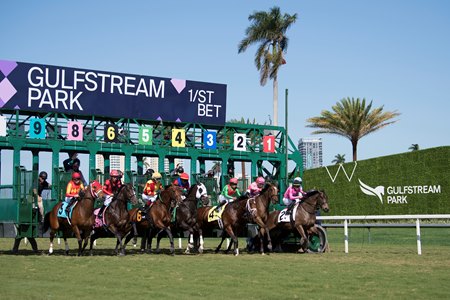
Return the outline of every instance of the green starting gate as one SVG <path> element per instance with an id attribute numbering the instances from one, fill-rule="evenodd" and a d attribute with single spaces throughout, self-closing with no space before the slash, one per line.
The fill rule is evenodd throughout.
<path id="1" fill-rule="evenodd" d="M 57 113 L 43 113 L 1 110 L 1 114 L 6 121 L 6 136 L 0 136 L 0 158 L 3 150 L 13 150 L 13 186 L 0 186 L 0 222 L 14 221 L 17 225 L 19 236 L 37 237 L 36 225 L 38 216 L 34 209 L 36 198 L 32 190 L 37 187 L 37 175 L 40 170 L 39 163 L 39 152 L 51 152 L 52 174 L 51 196 L 49 200 L 43 200 L 46 212 L 56 203 L 64 198 L 65 188 L 70 178 L 70 174 L 65 172 L 59 167 L 60 163 L 59 157 L 60 153 L 73 151 L 89 155 L 89 174 L 84 174 L 87 180 L 98 180 L 103 183 L 106 178 L 103 174 L 110 174 L 110 155 L 123 155 L 125 159 L 125 182 L 134 182 L 139 195 L 148 179 L 144 174 L 144 157 L 157 157 L 159 161 L 159 170 L 164 170 L 165 159 L 169 161 L 169 168 L 174 169 L 175 159 L 189 159 L 190 163 L 191 184 L 201 181 L 205 184 L 214 204 L 222 187 L 234 173 L 234 164 L 240 162 L 250 163 L 249 178 L 239 178 L 239 189 L 246 190 L 248 182 L 259 176 L 269 176 L 278 182 L 280 189 L 280 199 L 291 174 L 302 174 L 302 160 L 295 144 L 287 135 L 284 127 L 247 124 L 226 123 L 222 126 L 175 122 L 168 122 L 131 119 L 115 119 L 92 116 L 74 116 Z M 74 121 L 81 123 L 84 136 L 82 141 L 68 140 L 68 123 Z M 36 119 L 45 124 L 45 138 L 31 138 L 32 125 Z M 206 176 L 206 161 L 220 162 L 220 178 Z M 173 147 L 171 135 L 174 129 L 184 131 L 185 137 L 185 147 Z M 139 134 L 142 127 L 151 128 L 152 143 L 145 145 L 139 144 Z M 204 138 L 205 132 L 214 132 L 217 137 L 216 149 L 205 149 Z M 27 151 L 32 153 L 32 170 L 26 171 L 20 164 L 22 154 Z M 121 130 L 111 132 L 118 137 L 113 142 L 105 141 L 106 129 L 112 125 Z M 264 152 L 265 136 L 273 136 L 274 148 L 273 152 Z M 246 151 L 236 150 L 234 134 L 244 135 L 246 139 L 240 141 Z M 101 170 L 95 169 L 96 155 L 103 155 L 105 168 Z M 174 179 L 164 173 L 164 184 L 168 184 Z M 136 158 L 136 167 L 131 166 L 132 156 Z M 293 162 L 293 170 L 287 170 L 289 161 Z"/>

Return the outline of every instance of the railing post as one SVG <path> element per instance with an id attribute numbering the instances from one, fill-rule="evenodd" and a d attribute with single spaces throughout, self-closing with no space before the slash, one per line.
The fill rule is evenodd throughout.
<path id="1" fill-rule="evenodd" d="M 348 221 L 346 218 L 344 221 L 344 243 L 345 253 L 348 253 Z"/>
<path id="2" fill-rule="evenodd" d="M 421 245 L 420 228 L 420 221 L 418 217 L 416 220 L 416 227 L 417 243 L 417 247 L 418 255 L 420 255 L 422 254 Z"/>

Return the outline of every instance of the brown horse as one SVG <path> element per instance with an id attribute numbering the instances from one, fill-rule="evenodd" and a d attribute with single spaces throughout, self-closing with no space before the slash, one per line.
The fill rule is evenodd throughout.
<path id="1" fill-rule="evenodd" d="M 269 230 L 275 229 L 282 231 L 290 231 L 295 230 L 301 235 L 301 248 L 298 252 L 306 252 L 308 247 L 309 240 L 308 237 L 308 233 L 317 233 L 314 226 L 316 221 L 316 210 L 320 208 L 326 212 L 329 212 L 328 197 L 324 191 L 313 190 L 308 192 L 304 200 L 293 209 L 288 219 L 288 222 L 279 222 L 279 216 L 283 217 L 287 210 L 275 211 L 270 214 L 266 224 Z M 293 217 L 295 211 L 295 218 Z"/>
<path id="2" fill-rule="evenodd" d="M 150 225 L 149 240 L 149 252 L 151 252 L 152 242 L 153 237 L 157 235 L 157 246 L 155 252 L 159 254 L 160 250 L 159 248 L 162 235 L 159 233 L 165 232 L 169 238 L 170 242 L 170 253 L 174 256 L 174 249 L 173 236 L 170 229 L 171 221 L 171 211 L 181 199 L 182 194 L 181 190 L 178 186 L 172 185 L 160 192 L 159 202 L 158 200 L 153 204 L 148 213 Z"/>
<path id="3" fill-rule="evenodd" d="M 66 256 L 69 252 L 69 247 L 67 241 L 67 237 L 74 233 L 78 241 L 79 248 L 78 249 L 78 256 L 81 256 L 87 245 L 87 241 L 92 230 L 94 222 L 94 217 L 93 215 L 95 199 L 103 196 L 102 185 L 96 181 L 92 181 L 83 193 L 84 195 L 75 203 L 70 220 L 70 223 L 68 218 L 58 217 L 58 212 L 63 214 L 63 201 L 55 205 L 52 210 L 45 215 L 44 222 L 43 232 L 46 232 L 49 228 L 51 229 L 50 236 L 50 241 L 49 254 L 53 254 L 53 239 L 58 231 L 62 232 L 65 243 L 65 248 Z M 84 239 L 84 245 L 81 244 Z"/>
<path id="4" fill-rule="evenodd" d="M 118 242 L 115 249 L 116 254 L 120 250 L 120 255 L 125 255 L 125 248 L 122 244 L 122 240 L 131 229 L 127 204 L 129 202 L 136 205 L 137 200 L 133 184 L 129 183 L 121 186 L 114 196 L 109 206 L 105 209 L 104 218 L 105 223 L 109 231 L 116 237 Z M 99 237 L 107 236 L 107 233 L 103 227 L 95 228 L 90 240 L 90 253 L 93 254 L 92 250 L 93 242 Z"/>
<path id="5" fill-rule="evenodd" d="M 190 189 L 187 195 L 186 199 L 179 203 L 176 209 L 176 219 L 175 226 L 178 231 L 189 231 L 188 244 L 185 253 L 190 253 L 190 251 L 194 246 L 194 233 L 199 232 L 199 239 L 200 244 L 198 249 L 201 254 L 203 251 L 203 237 L 202 232 L 198 225 L 197 220 L 197 213 L 198 201 L 202 200 L 202 205 L 209 203 L 209 198 L 207 194 L 207 189 L 203 183 L 193 184 Z"/>
<path id="6" fill-rule="evenodd" d="M 231 242 L 228 248 L 227 252 L 230 250 L 232 245 L 234 245 L 234 254 L 239 255 L 238 242 L 236 233 L 243 229 L 247 223 L 255 223 L 260 226 L 259 237 L 263 239 L 266 232 L 268 235 L 268 239 L 270 242 L 270 236 L 266 224 L 270 202 L 274 203 L 274 204 L 278 202 L 278 189 L 275 185 L 268 183 L 258 196 L 249 199 L 245 197 L 242 197 L 235 201 L 228 204 L 224 209 L 221 220 L 223 226 L 222 239 L 215 251 L 219 251 L 226 237 L 226 232 L 231 238 Z M 219 226 L 217 221 L 208 224 L 208 213 L 211 207 L 198 208 L 198 221 L 200 228 L 204 229 L 208 226 Z M 264 253 L 264 249 L 262 248 L 261 253 Z"/>

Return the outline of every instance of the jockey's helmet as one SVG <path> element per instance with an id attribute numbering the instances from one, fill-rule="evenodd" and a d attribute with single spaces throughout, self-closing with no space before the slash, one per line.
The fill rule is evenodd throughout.
<path id="1" fill-rule="evenodd" d="M 110 173 L 110 177 L 121 177 L 121 172 L 117 170 L 111 170 Z"/>
<path id="2" fill-rule="evenodd" d="M 154 172 L 152 176 L 152 179 L 161 179 L 162 176 L 161 173 L 157 172 Z"/>
<path id="3" fill-rule="evenodd" d="M 189 180 L 189 175 L 186 173 L 182 173 L 181 175 L 180 173 L 180 178 L 183 180 Z"/>
<path id="4" fill-rule="evenodd" d="M 72 179 L 81 179 L 81 174 L 78 172 L 73 172 L 72 175 Z"/>
<path id="5" fill-rule="evenodd" d="M 238 182 L 238 179 L 236 178 L 231 178 L 229 181 L 230 184 L 236 184 L 237 186 Z"/>
<path id="6" fill-rule="evenodd" d="M 300 177 L 296 177 L 293 182 L 293 185 L 296 186 L 300 186 L 302 183 L 302 179 Z"/>
<path id="7" fill-rule="evenodd" d="M 259 185 L 264 185 L 265 183 L 265 179 L 263 177 L 259 177 L 256 179 L 256 183 Z"/>

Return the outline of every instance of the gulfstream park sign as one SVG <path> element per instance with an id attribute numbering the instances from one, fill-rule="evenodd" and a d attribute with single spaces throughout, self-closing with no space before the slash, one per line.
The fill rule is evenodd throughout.
<path id="1" fill-rule="evenodd" d="M 91 115 L 107 117 L 134 118 L 138 119 L 224 125 L 226 115 L 226 85 L 184 80 L 106 72 L 0 60 L 0 108 L 9 109 L 16 109 L 34 112 L 51 112 L 66 113 L 76 115 Z"/>
<path id="2" fill-rule="evenodd" d="M 383 196 L 386 191 L 386 204 L 408 204 L 408 195 L 427 194 L 441 194 L 441 185 L 425 185 L 403 186 L 382 186 L 372 187 L 366 184 L 359 179 L 360 188 L 363 193 L 370 196 L 376 196 L 380 201 L 383 205 Z"/>

